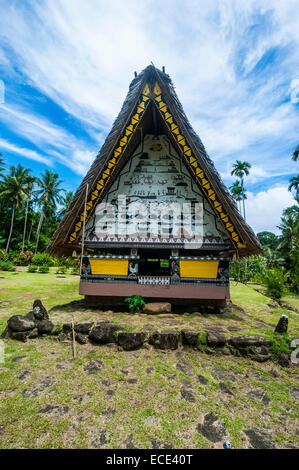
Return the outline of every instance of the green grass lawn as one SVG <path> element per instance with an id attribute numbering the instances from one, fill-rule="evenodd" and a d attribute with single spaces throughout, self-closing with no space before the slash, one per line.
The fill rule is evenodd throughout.
<path id="1" fill-rule="evenodd" d="M 232 356 L 213 356 L 180 346 L 178 350 L 170 351 L 143 348 L 136 351 L 119 351 L 116 346 L 77 345 L 77 357 L 73 361 L 71 344 L 57 341 L 52 336 L 21 343 L 5 339 L 5 363 L 0 365 L 0 448 L 178 448 L 221 448 L 224 440 L 229 439 L 235 448 L 273 445 L 279 448 L 299 446 L 298 429 L 298 367 L 284 369 L 270 361 L 262 364 Z M 48 274 L 29 273 L 19 270 L 15 273 L 0 272 L 0 333 L 4 329 L 7 319 L 14 314 L 24 314 L 32 308 L 33 299 L 40 298 L 48 310 L 51 319 L 57 326 L 73 317 L 77 320 L 107 316 L 128 330 L 153 329 L 179 329 L 186 328 L 202 331 L 212 326 L 220 329 L 226 336 L 247 333 L 267 336 L 272 332 L 281 314 L 286 313 L 289 317 L 289 335 L 299 337 L 298 309 L 299 303 L 298 297 L 289 295 L 283 299 L 292 309 L 275 306 L 272 300 L 255 289 L 263 290 L 261 286 L 231 283 L 232 302 L 237 306 L 220 315 L 209 315 L 202 311 L 193 314 L 159 315 L 130 314 L 123 312 L 103 312 L 85 307 L 78 293 L 78 276 L 56 275 L 54 269 Z M 204 418 L 209 412 L 215 415 L 215 424 L 208 424 Z"/>

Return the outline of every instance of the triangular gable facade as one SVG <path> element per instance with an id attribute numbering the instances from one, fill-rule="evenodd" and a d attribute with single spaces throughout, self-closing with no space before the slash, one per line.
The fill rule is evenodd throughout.
<path id="1" fill-rule="evenodd" d="M 223 183 L 211 160 L 208 156 L 199 138 L 195 133 L 186 117 L 168 76 L 153 66 L 148 66 L 131 84 L 130 89 L 122 109 L 100 152 L 76 193 L 67 213 L 64 217 L 54 235 L 49 248 L 50 252 L 60 254 L 69 254 L 80 245 L 84 220 L 87 228 L 96 207 L 105 197 L 129 160 L 146 135 L 154 129 L 156 133 L 166 135 L 173 147 L 184 163 L 186 168 L 203 195 L 228 238 L 230 242 L 230 249 L 236 252 L 240 257 L 261 252 L 261 247 L 253 232 L 240 215 L 233 199 Z M 84 215 L 84 202 L 87 194 L 86 212 Z"/>

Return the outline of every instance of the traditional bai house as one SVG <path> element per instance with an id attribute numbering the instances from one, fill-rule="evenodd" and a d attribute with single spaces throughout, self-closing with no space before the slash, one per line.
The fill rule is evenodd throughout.
<path id="1" fill-rule="evenodd" d="M 229 264 L 233 257 L 243 257 L 261 252 L 261 247 L 252 230 L 241 216 L 234 200 L 222 181 L 201 141 L 189 123 L 169 77 L 166 73 L 150 65 L 134 78 L 122 108 L 104 144 L 78 189 L 48 248 L 51 254 L 81 257 L 80 294 L 84 295 L 89 304 L 111 303 L 131 295 L 141 295 L 147 300 L 170 300 L 174 303 L 184 303 L 189 300 L 195 303 L 224 304 L 230 298 L 229 283 Z"/>

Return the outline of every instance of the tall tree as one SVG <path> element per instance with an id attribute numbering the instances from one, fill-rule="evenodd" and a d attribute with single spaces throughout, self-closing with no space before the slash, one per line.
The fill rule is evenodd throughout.
<path id="1" fill-rule="evenodd" d="M 234 175 L 240 178 L 241 184 L 241 186 L 243 190 L 242 198 L 243 202 L 243 213 L 244 219 L 246 219 L 245 208 L 245 200 L 247 197 L 244 190 L 244 177 L 249 175 L 251 166 L 252 165 L 248 162 L 242 162 L 237 160 L 236 163 L 233 164 L 233 168 L 231 172 L 232 177 Z"/>
<path id="2" fill-rule="evenodd" d="M 58 214 L 59 219 L 62 219 L 67 211 L 70 204 L 73 198 L 73 192 L 71 191 L 67 192 L 66 192 L 64 197 L 63 198 L 63 206 L 59 209 Z"/>
<path id="3" fill-rule="evenodd" d="M 299 242 L 299 208 L 296 206 L 291 206 L 283 211 L 283 216 L 282 216 L 280 225 L 278 227 L 281 231 L 280 241 L 278 246 L 278 250 L 283 254 L 287 255 L 294 250 L 296 250 Z"/>
<path id="4" fill-rule="evenodd" d="M 23 234 L 22 247 L 22 251 L 24 251 L 25 240 L 27 224 L 28 215 L 28 211 L 30 199 L 34 186 L 34 185 L 36 181 L 36 177 L 31 177 L 33 176 L 28 175 L 27 179 L 28 195 L 26 203 L 25 217 L 24 224 Z"/>
<path id="5" fill-rule="evenodd" d="M 2 178 L 4 176 L 2 172 L 4 169 L 5 171 L 4 161 L 5 163 L 4 157 L 3 159 L 1 152 L 0 154 L 0 178 Z"/>
<path id="6" fill-rule="evenodd" d="M 299 173 L 297 176 L 293 177 L 289 180 L 289 184 L 290 182 L 288 189 L 291 193 L 293 189 L 294 191 L 295 189 L 295 198 L 299 203 Z"/>
<path id="7" fill-rule="evenodd" d="M 26 201 L 28 197 L 28 185 L 27 180 L 28 176 L 28 169 L 23 168 L 20 164 L 16 167 L 12 166 L 10 168 L 10 174 L 5 176 L 0 189 L 0 197 L 4 199 L 2 200 L 11 207 L 11 217 L 10 228 L 5 251 L 8 252 L 12 234 L 13 230 L 15 215 L 16 210 L 22 206 Z"/>
<path id="8" fill-rule="evenodd" d="M 57 204 L 63 203 L 63 199 L 61 193 L 63 189 L 59 187 L 62 182 L 59 178 L 59 175 L 49 170 L 45 170 L 41 177 L 37 179 L 37 184 L 41 188 L 34 192 L 38 198 L 41 211 L 37 231 L 35 254 L 37 251 L 40 234 L 44 216 L 52 214 L 56 210 Z"/>
<path id="9" fill-rule="evenodd" d="M 298 161 L 299 155 L 299 146 L 298 144 L 294 151 L 292 156 L 292 160 L 297 161 Z"/>
<path id="10" fill-rule="evenodd" d="M 241 209 L 242 191 L 243 191 L 239 181 L 237 180 L 229 188 L 234 199 L 237 201 L 239 210 L 241 214 Z"/>

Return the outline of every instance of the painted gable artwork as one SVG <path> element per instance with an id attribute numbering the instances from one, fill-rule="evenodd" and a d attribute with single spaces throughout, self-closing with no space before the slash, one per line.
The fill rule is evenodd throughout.
<path id="1" fill-rule="evenodd" d="M 49 249 L 51 253 L 83 257 L 81 270 L 80 291 L 89 304 L 115 303 L 130 295 L 142 295 L 145 299 L 170 300 L 174 303 L 192 302 L 224 305 L 229 298 L 229 263 L 233 258 L 259 253 L 262 249 L 252 230 L 241 216 L 232 197 L 224 185 L 212 162 L 185 115 L 168 75 L 151 65 L 134 78 L 121 111 L 101 150 L 77 191 L 64 218 L 53 236 Z"/>

